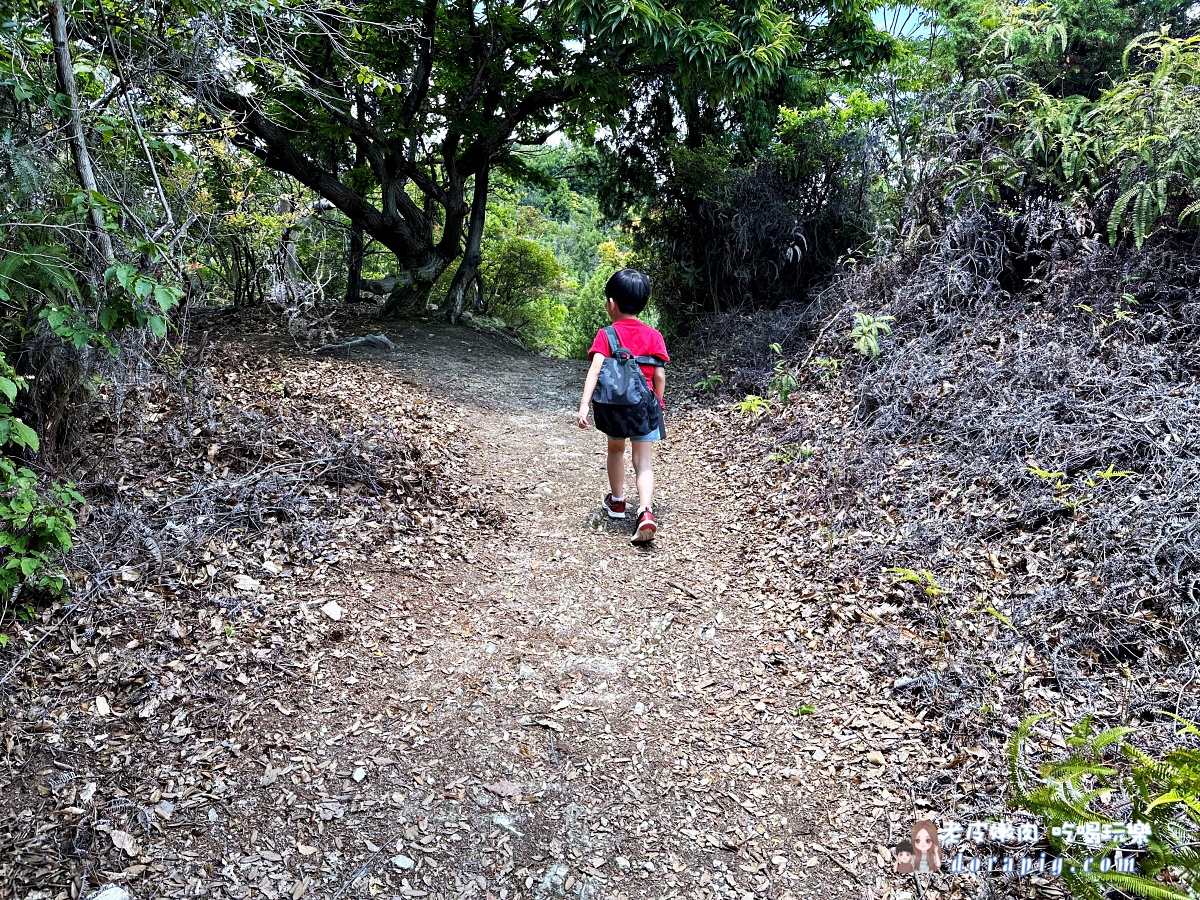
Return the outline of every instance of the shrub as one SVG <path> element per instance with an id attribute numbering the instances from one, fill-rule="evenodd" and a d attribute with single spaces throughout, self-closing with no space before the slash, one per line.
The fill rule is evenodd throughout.
<path id="1" fill-rule="evenodd" d="M 1083 235 L 1102 222 L 1111 244 L 1128 234 L 1139 248 L 1156 227 L 1191 220 L 1200 210 L 1200 102 L 1194 89 L 1200 82 L 1200 35 L 1180 40 L 1158 32 L 1132 42 L 1125 52 L 1126 72 L 1094 101 L 1079 94 L 1058 98 L 1021 73 L 973 83 L 954 99 L 943 126 L 930 131 L 930 157 L 942 161 L 930 169 L 925 196 L 946 197 L 957 211 L 970 204 L 1012 215 L 1046 199 L 1072 206 L 1076 228 Z M 1037 233 L 1029 234 L 1030 244 L 1041 238 Z"/>
<path id="2" fill-rule="evenodd" d="M 599 329 L 610 324 L 605 308 L 604 288 L 607 281 L 616 270 L 615 267 L 602 265 L 595 270 L 582 289 L 576 296 L 568 312 L 564 325 L 564 339 L 566 355 L 572 358 L 583 359 Z"/>
<path id="3" fill-rule="evenodd" d="M 773 307 L 797 298 L 811 284 L 829 274 L 842 254 L 867 242 L 872 231 L 871 189 L 878 173 L 867 122 L 881 114 L 881 106 L 854 92 L 839 105 L 830 103 L 810 109 L 782 108 L 767 146 L 747 161 L 740 161 L 733 150 L 712 139 L 698 148 L 679 146 L 671 154 L 672 175 L 654 206 L 635 229 L 635 249 L 649 264 L 661 309 L 677 322 L 734 308 Z"/>
<path id="4" fill-rule="evenodd" d="M 7 456 L 0 456 L 0 604 L 0 624 L 5 618 L 11 603 L 27 588 L 46 594 L 59 594 L 67 584 L 62 569 L 63 559 L 72 546 L 71 533 L 76 525 L 72 508 L 85 501 L 71 484 L 54 484 L 45 490 L 40 489 L 37 476 Z M 0 353 L 0 393 L 7 402 L 0 401 L 0 447 L 31 451 L 38 450 L 38 435 L 14 414 L 11 406 L 26 383 Z M 0 646 L 7 642 L 7 636 L 0 633 Z"/>
<path id="5" fill-rule="evenodd" d="M 605 308 L 605 287 L 612 274 L 628 262 L 629 254 L 623 252 L 612 242 L 604 242 L 596 249 L 601 261 L 588 278 L 582 289 L 573 298 L 563 325 L 563 342 L 565 353 L 570 358 L 584 358 L 598 330 L 610 324 Z"/>
<path id="6" fill-rule="evenodd" d="M 1066 740 L 1068 757 L 1046 761 L 1034 772 L 1024 764 L 1025 747 L 1033 727 L 1044 715 L 1027 718 L 1014 733 L 1009 746 L 1010 783 L 1015 805 L 1042 817 L 1051 846 L 1064 858 L 1062 877 L 1074 897 L 1084 900 L 1102 900 L 1106 890 L 1113 889 L 1154 900 L 1188 900 L 1200 887 L 1200 750 L 1181 745 L 1156 757 L 1134 747 L 1125 740 L 1135 729 L 1120 727 L 1097 730 L 1090 716 L 1075 724 Z M 1079 856 L 1102 857 L 1130 842 L 1117 836 L 1082 848 L 1063 832 L 1065 826 L 1086 822 L 1114 825 L 1136 822 L 1150 824 L 1150 841 L 1138 857 L 1139 874 L 1085 870 Z M 1177 738 L 1200 738 L 1200 729 L 1184 721 Z"/>
<path id="7" fill-rule="evenodd" d="M 510 237 L 500 243 L 484 261 L 482 268 L 485 286 L 480 310 L 481 314 L 497 316 L 506 320 L 519 317 L 521 308 L 545 296 L 563 272 L 552 250 L 524 237 Z"/>

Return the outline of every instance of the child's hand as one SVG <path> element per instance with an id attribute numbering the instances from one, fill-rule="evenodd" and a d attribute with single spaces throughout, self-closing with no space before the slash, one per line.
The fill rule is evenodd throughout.
<path id="1" fill-rule="evenodd" d="M 577 413 L 577 423 L 579 428 L 584 429 L 588 428 L 588 411 L 587 407 L 581 407 Z"/>

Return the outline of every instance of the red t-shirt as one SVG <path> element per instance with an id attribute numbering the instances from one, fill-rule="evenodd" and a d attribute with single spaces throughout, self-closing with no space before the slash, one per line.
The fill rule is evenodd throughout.
<path id="1" fill-rule="evenodd" d="M 669 358 L 663 337 L 659 331 L 635 318 L 619 319 L 613 324 L 617 331 L 620 346 L 628 349 L 633 356 L 656 357 L 667 363 Z M 610 355 L 608 339 L 602 328 L 598 333 L 588 352 L 589 358 L 598 353 L 606 357 Z M 653 392 L 653 366 L 642 365 L 641 368 L 649 387 Z M 663 398 L 659 396 L 660 404 L 664 406 Z"/>

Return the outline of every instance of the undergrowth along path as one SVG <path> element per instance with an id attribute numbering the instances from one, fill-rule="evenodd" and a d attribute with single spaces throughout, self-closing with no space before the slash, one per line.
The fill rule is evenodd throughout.
<path id="1" fill-rule="evenodd" d="M 409 385 L 401 408 L 423 407 L 485 511 L 426 523 L 352 570 L 340 564 L 301 568 L 263 603 L 211 611 L 223 598 L 151 591 L 148 578 L 101 602 L 118 606 L 81 615 L 104 619 L 38 649 L 4 707 L 11 760 L 0 805 L 0 880 L 31 900 L 65 900 L 108 880 L 125 881 L 138 898 L 179 897 L 731 898 L 886 897 L 894 890 L 884 847 L 904 836 L 922 801 L 905 788 L 905 769 L 928 756 L 926 723 L 895 705 L 822 600 L 824 588 L 757 552 L 767 524 L 756 521 L 757 504 L 770 485 L 758 452 L 738 452 L 735 426 L 717 411 L 692 407 L 670 414 L 657 466 L 660 538 L 650 550 L 630 546 L 631 520 L 612 524 L 600 511 L 605 478 L 603 438 L 573 425 L 583 364 L 542 359 L 475 332 L 419 322 L 391 336 L 398 348 L 312 370 L 311 360 L 272 361 L 261 371 L 245 354 L 273 357 L 279 348 L 244 343 L 216 384 L 269 380 L 283 398 L 334 377 L 341 396 L 363 396 L 399 381 Z M 365 507 L 354 507 L 331 533 L 345 534 Z M 141 604 L 139 615 L 121 613 L 120 603 Z"/>

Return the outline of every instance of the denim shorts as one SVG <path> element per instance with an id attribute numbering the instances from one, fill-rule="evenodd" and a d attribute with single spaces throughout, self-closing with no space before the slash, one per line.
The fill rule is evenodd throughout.
<path id="1" fill-rule="evenodd" d="M 646 435 L 629 438 L 634 442 L 651 442 L 663 440 L 665 437 L 664 427 L 661 423 L 658 428 Z"/>

